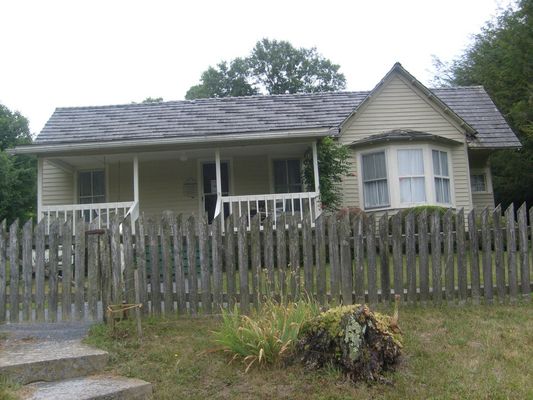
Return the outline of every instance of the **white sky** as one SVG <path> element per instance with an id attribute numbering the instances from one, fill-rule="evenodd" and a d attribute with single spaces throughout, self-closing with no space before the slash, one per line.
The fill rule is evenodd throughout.
<path id="1" fill-rule="evenodd" d="M 248 55 L 256 41 L 264 37 L 289 41 L 296 47 L 315 47 L 326 57 L 339 64 L 347 79 L 347 90 L 367 90 L 372 88 L 397 61 L 426 85 L 433 76 L 432 54 L 446 61 L 461 53 L 471 38 L 501 6 L 505 7 L 510 0 L 350 0 L 293 1 L 287 0 L 245 1 L 159 1 L 79 0 L 59 1 L 2 0 L 0 4 L 0 103 L 19 111 L 29 119 L 32 133 L 39 132 L 56 107 L 113 104 L 139 102 L 148 96 L 174 100 L 183 99 L 188 88 L 199 81 L 201 72 L 220 61 Z"/>

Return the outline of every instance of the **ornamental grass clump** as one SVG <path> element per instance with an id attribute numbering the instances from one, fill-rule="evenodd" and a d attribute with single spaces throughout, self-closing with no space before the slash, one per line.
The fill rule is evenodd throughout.
<path id="1" fill-rule="evenodd" d="M 320 311 L 318 305 L 308 300 L 302 300 L 285 304 L 269 301 L 262 305 L 260 310 L 254 312 L 250 315 L 242 315 L 236 306 L 232 311 L 222 311 L 222 327 L 214 333 L 216 343 L 220 346 L 220 350 L 228 353 L 232 356 L 231 361 L 240 360 L 245 363 L 247 372 L 253 365 L 265 366 L 270 365 L 278 365 L 293 355 L 302 325 L 315 317 Z"/>
<path id="2" fill-rule="evenodd" d="M 401 353 L 402 343 L 402 337 L 398 322 L 398 306 L 399 298 L 396 298 L 396 311 L 392 317 L 381 313 L 373 312 L 365 305 L 339 306 L 322 313 L 304 325 L 301 330 L 300 338 L 296 350 L 300 360 L 308 369 L 317 369 L 334 365 L 341 370 L 353 381 L 375 381 L 386 382 L 382 372 L 389 370 L 397 363 Z"/>

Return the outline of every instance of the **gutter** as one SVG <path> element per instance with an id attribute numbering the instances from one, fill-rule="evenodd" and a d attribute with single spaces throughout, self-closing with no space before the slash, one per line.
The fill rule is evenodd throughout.
<path id="1" fill-rule="evenodd" d="M 6 150 L 8 154 L 30 154 L 35 155 L 39 154 L 69 152 L 76 151 L 99 151 L 111 149 L 119 149 L 162 146 L 186 144 L 190 145 L 199 144 L 210 144 L 240 141 L 253 141 L 279 139 L 312 138 L 328 136 L 330 128 L 324 128 L 313 130 L 305 129 L 300 132 L 290 131 L 261 132 L 257 133 L 235 134 L 230 134 L 215 136 L 171 137 L 173 138 L 141 139 L 120 140 L 112 141 L 106 141 L 59 143 L 50 143 L 23 145 L 10 149 Z"/>

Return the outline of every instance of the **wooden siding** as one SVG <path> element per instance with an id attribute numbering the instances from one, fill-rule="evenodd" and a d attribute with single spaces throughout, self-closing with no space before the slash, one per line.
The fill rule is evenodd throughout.
<path id="1" fill-rule="evenodd" d="M 397 75 L 387 82 L 374 95 L 356 114 L 349 119 L 345 125 L 340 138 L 341 143 L 348 144 L 371 135 L 395 129 L 410 129 L 434 134 L 465 143 L 465 135 L 450 119 L 434 106 L 416 89 Z M 468 159 L 466 145 L 458 145 L 450 148 L 455 197 L 454 203 L 457 208 L 464 208 L 466 213 L 471 210 L 471 200 Z M 343 204 L 347 207 L 361 207 L 360 192 L 357 175 L 359 171 L 357 159 L 357 147 L 351 153 L 351 173 L 343 180 Z"/>
<path id="2" fill-rule="evenodd" d="M 43 205 L 56 205 L 71 204 L 74 199 L 74 183 L 73 174 L 57 166 L 46 160 L 43 161 L 43 188 L 42 199 Z"/>
<path id="3" fill-rule="evenodd" d="M 250 195 L 271 193 L 270 182 L 270 170 L 271 166 L 267 156 L 242 157 L 235 158 L 233 164 L 233 181 L 234 195 Z"/>
<path id="4" fill-rule="evenodd" d="M 133 167 L 132 162 L 119 162 L 115 163 L 108 164 L 108 170 L 107 177 L 108 181 L 107 186 L 108 190 L 107 197 L 107 202 L 114 202 L 133 201 L 134 194 L 133 193 Z"/>

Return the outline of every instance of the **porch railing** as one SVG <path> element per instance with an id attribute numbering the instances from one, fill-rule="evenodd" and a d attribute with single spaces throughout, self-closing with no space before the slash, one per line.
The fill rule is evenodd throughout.
<path id="1" fill-rule="evenodd" d="M 136 220 L 138 216 L 138 209 L 135 202 L 131 201 L 127 202 L 94 203 L 88 204 L 74 204 L 62 205 L 42 206 L 41 215 L 46 221 L 46 232 L 48 232 L 50 224 L 53 219 L 58 219 L 66 222 L 70 218 L 73 224 L 73 229 L 75 228 L 76 222 L 83 218 L 87 221 L 91 221 L 98 217 L 98 228 L 109 228 L 112 216 L 117 214 L 122 217 L 131 214 L 132 220 Z"/>
<path id="2" fill-rule="evenodd" d="M 301 222 L 307 214 L 311 221 L 311 226 L 314 226 L 314 221 L 321 213 L 319 201 L 319 193 L 315 192 L 301 192 L 297 193 L 284 193 L 234 196 L 221 196 L 215 215 L 223 212 L 225 216 L 232 215 L 239 217 L 246 214 L 248 221 L 248 229 L 250 229 L 250 221 L 256 214 L 260 214 L 262 222 L 267 217 L 271 217 L 275 229 L 279 216 L 283 213 L 296 216 Z"/>

